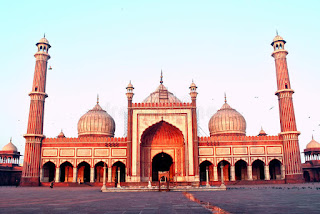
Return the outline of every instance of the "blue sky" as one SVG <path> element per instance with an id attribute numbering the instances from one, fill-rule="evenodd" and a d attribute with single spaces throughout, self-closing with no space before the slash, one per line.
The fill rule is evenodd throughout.
<path id="1" fill-rule="evenodd" d="M 292 88 L 297 92 L 293 96 L 298 129 L 301 133 L 300 138 L 300 147 L 302 151 L 313 135 L 320 142 L 319 85 L 320 73 L 318 63 L 320 56 L 319 1 L 210 1 L 20 1 L 1 1 L 0 14 L 1 25 L 0 44 L 0 90 L 2 101 L 0 108 L 0 149 L 9 142 L 10 136 L 20 152 L 24 153 L 24 140 L 23 136 L 26 132 L 30 99 L 27 95 L 31 90 L 35 61 L 33 56 L 36 51 L 35 43 L 45 34 L 52 47 L 49 52 L 51 56 L 49 63 L 54 70 L 48 71 L 47 82 L 47 92 L 49 96 L 46 100 L 45 109 L 44 134 L 48 137 L 56 137 L 62 128 L 67 137 L 77 137 L 77 123 L 81 116 L 94 106 L 99 93 L 101 106 L 111 114 L 116 122 L 116 136 L 120 137 L 124 136 L 125 115 L 127 102 L 125 94 L 127 85 L 130 79 L 135 87 L 134 102 L 140 102 L 157 88 L 159 82 L 160 70 L 163 69 L 165 86 L 185 103 L 190 101 L 188 88 L 193 78 L 198 87 L 198 107 L 200 135 L 208 136 L 208 120 L 222 106 L 225 92 L 230 105 L 244 115 L 247 122 L 247 135 L 257 135 L 261 127 L 270 135 L 277 135 L 280 130 L 277 97 L 273 94 L 276 90 L 276 79 L 271 43 L 277 31 L 287 41 L 286 48 L 289 52 L 287 59 Z"/>

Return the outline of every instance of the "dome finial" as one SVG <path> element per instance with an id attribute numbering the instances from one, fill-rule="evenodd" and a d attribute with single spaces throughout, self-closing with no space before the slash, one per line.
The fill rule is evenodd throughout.
<path id="1" fill-rule="evenodd" d="M 99 94 L 97 94 L 97 104 L 99 104 Z"/>
<path id="2" fill-rule="evenodd" d="M 313 133 L 312 135 L 312 140 L 314 140 Z"/>
<path id="3" fill-rule="evenodd" d="M 44 34 L 44 39 L 45 37 L 45 32 Z"/>
<path id="4" fill-rule="evenodd" d="M 227 103 L 226 92 L 224 93 L 225 103 Z"/>
<path id="5" fill-rule="evenodd" d="M 12 143 L 12 137 L 10 137 L 10 143 Z"/>
<path id="6" fill-rule="evenodd" d="M 161 70 L 160 83 L 161 84 L 163 84 L 163 77 L 162 68 Z"/>
<path id="7" fill-rule="evenodd" d="M 276 28 L 276 34 L 278 37 L 278 30 Z"/>

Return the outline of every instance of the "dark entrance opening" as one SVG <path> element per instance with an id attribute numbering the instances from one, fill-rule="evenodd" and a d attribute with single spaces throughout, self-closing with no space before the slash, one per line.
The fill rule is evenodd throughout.
<path id="1" fill-rule="evenodd" d="M 206 181 L 206 170 L 208 169 L 209 182 L 211 180 L 213 180 L 211 178 L 213 166 L 211 162 L 207 161 L 205 161 L 201 163 L 200 166 L 200 181 Z"/>
<path id="2" fill-rule="evenodd" d="M 60 165 L 61 174 L 60 177 L 60 181 L 63 182 L 72 182 L 73 178 L 73 166 L 72 164 L 68 162 L 64 162 L 64 163 Z"/>
<path id="3" fill-rule="evenodd" d="M 235 167 L 235 179 L 238 180 L 246 180 L 247 176 L 247 164 L 244 160 L 240 160 L 236 162 Z"/>
<path id="4" fill-rule="evenodd" d="M 260 160 L 255 160 L 252 164 L 252 170 L 253 180 L 263 180 L 265 179 L 264 170 L 264 162 L 263 162 Z"/>
<path id="5" fill-rule="evenodd" d="M 154 157 L 152 161 L 152 181 L 158 181 L 158 172 L 161 171 L 169 171 L 169 177 L 171 177 L 166 179 L 172 180 L 173 176 L 173 161 L 170 155 L 167 154 L 162 152 L 163 153 L 160 153 L 155 156 Z"/>
<path id="6" fill-rule="evenodd" d="M 90 166 L 89 164 L 85 162 L 81 162 L 78 166 L 78 179 L 77 179 L 79 182 L 79 178 L 81 183 L 87 182 L 90 182 Z"/>
<path id="7" fill-rule="evenodd" d="M 310 177 L 309 172 L 305 171 L 304 171 L 303 175 L 306 182 L 310 182 Z"/>
<path id="8" fill-rule="evenodd" d="M 270 179 L 273 180 L 280 179 L 281 177 L 281 162 L 278 160 L 275 159 L 273 160 L 269 163 L 269 165 Z"/>
<path id="9" fill-rule="evenodd" d="M 46 182 L 50 182 L 54 180 L 55 174 L 55 164 L 49 161 L 50 162 L 45 163 L 43 167 L 43 181 Z"/>
<path id="10" fill-rule="evenodd" d="M 125 164 L 121 163 L 123 162 L 118 161 L 117 162 L 113 164 L 112 170 L 113 182 L 117 183 L 119 180 L 119 170 L 120 172 L 120 182 L 125 182 L 125 178 L 126 174 L 125 169 L 126 169 Z"/>
<path id="11" fill-rule="evenodd" d="M 104 168 L 103 170 L 104 164 L 105 163 L 101 161 L 99 162 L 95 165 L 95 182 L 103 182 L 103 176 Z M 108 177 L 108 167 L 106 170 L 106 180 Z"/>

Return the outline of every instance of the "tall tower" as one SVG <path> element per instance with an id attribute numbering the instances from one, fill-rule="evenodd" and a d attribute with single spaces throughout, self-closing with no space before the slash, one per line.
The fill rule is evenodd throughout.
<path id="1" fill-rule="evenodd" d="M 198 94 L 197 91 L 197 87 L 193 81 L 192 82 L 189 88 L 190 90 L 190 95 L 192 102 L 192 110 L 191 108 L 192 114 L 192 121 L 193 147 L 194 155 L 193 153 L 194 160 L 195 181 L 199 181 L 199 155 L 198 142 L 197 123 L 196 103 L 196 99 Z"/>
<path id="2" fill-rule="evenodd" d="M 27 132 L 24 136 L 26 140 L 24 160 L 21 183 L 21 185 L 26 186 L 38 186 L 40 177 L 40 166 L 41 146 L 42 140 L 45 136 L 43 134 L 43 129 L 44 107 L 45 99 L 48 95 L 45 93 L 46 83 L 47 67 L 47 63 L 50 58 L 48 51 L 51 46 L 46 38 L 44 36 L 36 45 L 39 51 L 35 54 L 36 62 L 32 89 L 29 95 L 31 99 L 30 104 Z"/>
<path id="3" fill-rule="evenodd" d="M 127 174 L 130 176 L 132 176 L 132 170 L 131 172 L 132 162 L 132 123 L 132 117 L 133 113 L 132 108 L 132 101 L 134 93 L 133 92 L 134 87 L 133 86 L 130 81 L 127 87 L 126 86 L 127 91 L 126 95 L 128 100 L 128 112 L 127 137 L 127 152 L 128 156 L 127 161 L 128 162 L 127 167 Z"/>
<path id="4" fill-rule="evenodd" d="M 289 53 L 283 48 L 286 42 L 281 36 L 277 35 L 273 40 L 272 45 L 274 49 L 272 56 L 275 60 L 276 71 L 277 81 L 277 90 L 275 94 L 278 96 L 279 108 L 281 131 L 280 136 L 283 138 L 284 154 L 285 174 L 287 183 L 302 182 L 303 178 L 301 163 L 298 135 L 301 133 L 297 131 L 294 109 L 292 99 L 292 95 L 294 92 L 291 87 L 287 65 L 286 56 Z"/>

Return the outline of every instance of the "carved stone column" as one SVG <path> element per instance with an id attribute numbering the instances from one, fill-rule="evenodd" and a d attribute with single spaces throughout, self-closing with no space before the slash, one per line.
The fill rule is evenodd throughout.
<path id="1" fill-rule="evenodd" d="M 40 168 L 40 182 L 43 182 L 44 171 L 43 168 Z"/>
<path id="2" fill-rule="evenodd" d="M 230 166 L 230 172 L 231 176 L 230 180 L 233 181 L 235 181 L 235 166 Z"/>
<path id="3" fill-rule="evenodd" d="M 248 180 L 252 181 L 253 180 L 252 173 L 252 165 L 247 165 L 247 174 Z"/>
<path id="4" fill-rule="evenodd" d="M 94 183 L 94 167 L 92 168 L 90 168 L 90 182 L 93 183 Z"/>
<path id="5" fill-rule="evenodd" d="M 120 167 L 118 167 L 118 175 L 117 184 L 117 188 L 121 188 L 120 181 L 121 180 L 120 177 Z"/>
<path id="6" fill-rule="evenodd" d="M 108 182 L 111 183 L 112 181 L 112 167 L 108 167 Z"/>
<path id="7" fill-rule="evenodd" d="M 281 179 L 285 179 L 285 167 L 282 163 L 281 168 Z"/>
<path id="8" fill-rule="evenodd" d="M 56 183 L 60 182 L 60 167 L 57 167 L 56 170 L 55 177 L 55 181 Z"/>
<path id="9" fill-rule="evenodd" d="M 210 187 L 209 178 L 209 170 L 207 166 L 206 169 L 206 186 L 209 187 Z"/>
<path id="10" fill-rule="evenodd" d="M 73 170 L 73 183 L 77 183 L 77 167 L 74 167 Z"/>
<path id="11" fill-rule="evenodd" d="M 106 164 L 104 164 L 103 171 L 103 185 L 101 189 L 101 191 L 107 190 L 106 189 L 106 167 L 107 169 Z"/>
<path id="12" fill-rule="evenodd" d="M 214 181 L 218 181 L 218 166 L 215 166 L 214 165 L 213 170 Z"/>
<path id="13" fill-rule="evenodd" d="M 269 165 L 264 165 L 264 168 L 265 180 L 270 180 L 270 174 L 269 169 Z"/>

